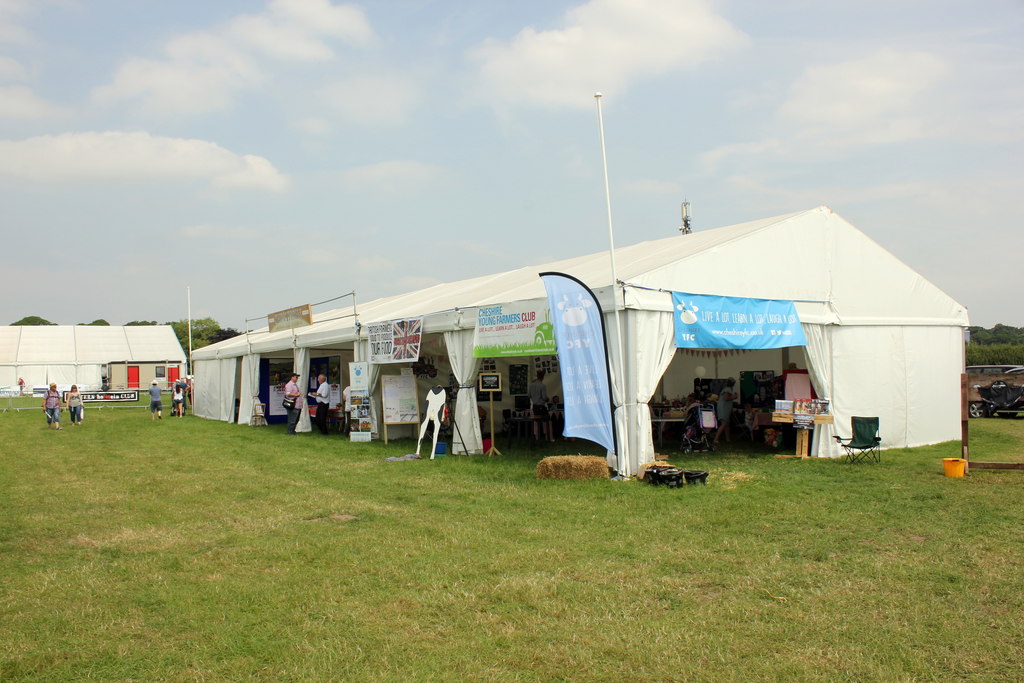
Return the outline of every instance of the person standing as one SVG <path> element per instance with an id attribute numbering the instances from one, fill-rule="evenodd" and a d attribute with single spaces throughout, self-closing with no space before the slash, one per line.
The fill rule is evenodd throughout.
<path id="1" fill-rule="evenodd" d="M 180 383 L 176 383 L 173 385 L 172 396 L 172 416 L 183 417 L 184 409 L 184 390 Z"/>
<path id="2" fill-rule="evenodd" d="M 343 390 L 342 395 L 342 408 L 340 417 L 343 421 L 342 428 L 345 433 L 350 433 L 351 403 L 351 385 L 347 385 Z"/>
<path id="3" fill-rule="evenodd" d="M 528 391 L 534 423 L 534 439 L 540 438 L 541 432 L 546 440 L 550 442 L 554 441 L 551 431 L 551 424 L 548 406 L 549 398 L 543 380 L 546 373 L 542 370 L 538 370 L 535 381 L 529 386 Z"/>
<path id="4" fill-rule="evenodd" d="M 150 408 L 151 414 L 151 421 L 155 421 L 157 419 L 162 419 L 162 397 L 161 390 L 156 379 L 154 379 L 149 389 L 149 393 L 151 398 Z"/>
<path id="5" fill-rule="evenodd" d="M 60 424 L 61 400 L 60 393 L 58 392 L 56 383 L 50 383 L 49 388 L 44 396 L 42 406 L 47 418 L 47 424 L 57 430 L 61 429 Z"/>
<path id="6" fill-rule="evenodd" d="M 316 391 L 310 393 L 310 396 L 315 397 L 317 403 L 315 420 L 321 434 L 325 435 L 329 434 L 328 425 L 330 394 L 330 387 L 324 374 L 320 374 L 317 379 L 318 383 L 318 387 Z"/>
<path id="7" fill-rule="evenodd" d="M 293 399 L 294 403 L 290 409 L 286 407 L 287 417 L 287 432 L 290 436 L 296 434 L 296 427 L 304 403 L 302 395 L 297 383 L 300 374 L 293 372 L 285 386 L 284 391 L 286 399 Z"/>
<path id="8" fill-rule="evenodd" d="M 716 407 L 716 414 L 719 424 L 714 440 L 716 445 L 724 432 L 727 442 L 731 441 L 731 423 L 733 404 L 738 397 L 735 392 L 735 378 L 728 378 L 719 395 Z"/>
<path id="9" fill-rule="evenodd" d="M 180 412 L 179 417 L 184 415 L 186 405 L 185 402 L 186 396 L 188 392 L 188 384 L 187 380 L 184 376 L 180 376 L 174 385 L 174 389 L 180 389 L 181 391 L 182 403 L 180 407 Z M 174 395 L 172 393 L 172 401 Z"/>
<path id="10" fill-rule="evenodd" d="M 68 409 L 72 426 L 76 426 L 82 422 L 83 408 L 83 402 L 79 391 L 77 385 L 73 385 L 65 398 L 65 407 Z"/>

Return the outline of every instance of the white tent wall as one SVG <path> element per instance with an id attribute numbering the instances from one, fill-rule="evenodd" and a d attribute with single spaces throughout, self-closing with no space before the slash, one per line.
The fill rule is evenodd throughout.
<path id="1" fill-rule="evenodd" d="M 242 357 L 241 366 L 241 385 L 239 397 L 239 407 L 238 424 L 250 425 L 254 402 L 258 401 L 259 383 L 259 368 L 260 356 L 256 354 L 248 354 Z"/>
<path id="2" fill-rule="evenodd" d="M 62 365 L 52 364 L 46 366 L 47 376 L 47 383 L 56 383 L 59 387 L 69 386 L 77 383 L 77 377 L 76 366 L 72 364 Z"/>
<path id="3" fill-rule="evenodd" d="M 220 420 L 220 387 L 222 379 L 220 371 L 220 360 L 215 359 L 211 360 L 200 360 L 194 361 L 193 400 L 193 413 L 198 416 L 216 420 Z"/>
<path id="4" fill-rule="evenodd" d="M 100 390 L 102 386 L 102 370 L 101 365 L 97 364 L 78 365 L 76 372 L 77 383 L 80 390 Z"/>
<path id="5" fill-rule="evenodd" d="M 19 365 L 17 368 L 18 374 L 26 383 L 26 387 L 30 388 L 36 386 L 44 386 L 48 385 L 47 365 Z"/>
<path id="6" fill-rule="evenodd" d="M 231 358 L 219 360 L 219 387 L 218 408 L 220 421 L 232 422 L 234 418 L 238 365 L 238 358 Z"/>
<path id="7" fill-rule="evenodd" d="M 963 334 L 961 329 L 945 327 L 903 327 L 904 345 L 908 350 L 905 361 L 907 372 L 908 417 L 907 446 L 923 445 L 961 438 L 960 374 L 963 370 Z"/>
<path id="8" fill-rule="evenodd" d="M 460 386 L 456 400 L 455 421 L 457 428 L 453 430 L 452 440 L 452 454 L 482 454 L 482 438 L 476 398 L 476 380 L 481 360 L 473 356 L 473 344 L 475 330 L 471 328 L 443 333 L 452 371 Z"/>

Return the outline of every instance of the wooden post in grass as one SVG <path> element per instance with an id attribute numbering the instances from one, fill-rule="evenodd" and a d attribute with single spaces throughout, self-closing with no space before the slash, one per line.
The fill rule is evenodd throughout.
<path id="1" fill-rule="evenodd" d="M 965 474 L 969 473 L 970 464 L 969 459 L 969 396 L 968 375 L 962 372 L 960 380 L 961 400 L 961 439 L 962 457 L 965 461 Z"/>

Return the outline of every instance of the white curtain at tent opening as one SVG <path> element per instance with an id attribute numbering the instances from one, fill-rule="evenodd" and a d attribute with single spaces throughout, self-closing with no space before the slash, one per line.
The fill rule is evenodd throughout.
<path id="1" fill-rule="evenodd" d="M 628 358 L 618 352 L 620 342 L 615 321 L 614 312 L 606 312 L 604 318 L 607 343 L 606 351 L 611 369 L 611 380 L 610 387 L 613 409 L 613 425 L 616 435 L 617 453 L 606 453 L 607 464 L 622 476 L 630 476 L 636 471 L 632 467 L 637 458 L 629 449 L 628 434 L 630 421 L 625 405 L 625 390 L 620 380 L 624 375 L 619 361 L 622 357 L 627 369 L 630 365 Z M 624 320 L 625 312 L 619 312 Z"/>
<path id="2" fill-rule="evenodd" d="M 632 361 L 631 373 L 628 384 L 628 402 L 630 453 L 635 455 L 631 463 L 631 476 L 639 471 L 639 466 L 655 460 L 655 453 L 649 402 L 675 354 L 674 321 L 670 312 L 628 310 L 626 315 L 627 335 L 630 352 L 627 357 L 627 364 Z M 650 344 L 642 340 L 654 340 Z"/>
<path id="3" fill-rule="evenodd" d="M 482 454 L 482 438 L 477 405 L 475 380 L 481 361 L 473 356 L 474 329 L 467 329 L 443 333 L 452 369 L 460 386 L 457 398 L 454 418 L 456 427 L 453 431 L 453 454 Z"/>
<path id="4" fill-rule="evenodd" d="M 309 393 L 309 366 L 310 352 L 308 348 L 302 347 L 294 349 L 294 369 L 300 373 L 298 383 L 302 397 L 297 405 L 302 407 L 296 428 L 296 432 L 304 433 L 312 431 L 306 395 Z"/>
<path id="5" fill-rule="evenodd" d="M 832 356 L 832 331 L 834 327 L 830 325 L 804 324 L 802 326 L 807 342 L 805 349 L 808 363 L 808 371 L 811 383 L 819 398 L 833 398 Z M 836 424 L 825 424 L 817 426 L 814 431 L 815 439 L 811 455 L 819 457 L 833 457 L 840 454 L 839 447 L 833 438 L 836 433 L 836 426 L 846 414 L 833 399 L 830 404 L 830 409 L 833 413 L 833 418 Z M 836 415 L 837 409 L 841 413 Z"/>
<path id="6" fill-rule="evenodd" d="M 240 401 L 238 423 L 248 425 L 251 421 L 254 403 L 258 401 L 259 383 L 259 368 L 260 356 L 256 354 L 247 354 L 242 359 L 242 367 Z"/>

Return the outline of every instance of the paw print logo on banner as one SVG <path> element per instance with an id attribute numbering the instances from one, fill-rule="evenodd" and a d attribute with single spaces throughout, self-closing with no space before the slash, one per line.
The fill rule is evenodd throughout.
<path id="1" fill-rule="evenodd" d="M 697 316 L 696 314 L 700 309 L 691 302 L 688 308 L 685 303 L 680 303 L 675 307 L 681 311 L 680 316 L 681 322 L 688 325 L 693 324 L 697 322 Z"/>
<path id="2" fill-rule="evenodd" d="M 592 302 L 585 299 L 581 294 L 577 296 L 577 302 L 570 302 L 567 296 L 563 296 L 563 300 L 558 304 L 558 308 L 562 311 L 562 319 L 565 324 L 570 327 L 578 327 L 584 325 L 588 319 L 588 315 L 585 309 L 592 306 Z"/>

